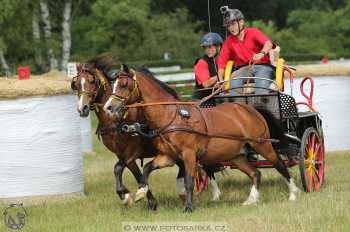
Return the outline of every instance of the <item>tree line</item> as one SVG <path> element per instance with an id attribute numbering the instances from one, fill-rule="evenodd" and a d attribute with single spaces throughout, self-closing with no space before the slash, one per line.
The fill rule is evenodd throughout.
<path id="1" fill-rule="evenodd" d="M 124 62 L 137 63 L 143 63 L 152 66 L 179 64 L 183 66 L 192 66 L 194 59 L 202 53 L 199 44 L 200 37 L 211 29 L 225 37 L 227 31 L 222 26 L 222 18 L 219 11 L 219 6 L 226 5 L 232 8 L 240 8 L 245 15 L 248 25 L 258 27 L 266 33 L 278 44 L 282 47 L 282 55 L 291 60 L 303 60 L 318 59 L 325 54 L 331 58 L 348 57 L 350 53 L 350 0 L 282 0 L 278 1 L 270 0 L 261 1 L 255 0 L 246 1 L 242 0 L 210 0 L 208 6 L 208 1 L 196 0 L 180 0 L 176 1 L 158 0 L 90 0 L 0 0 L 0 73 L 15 72 L 16 67 L 20 65 L 29 65 L 34 73 L 46 72 L 53 69 L 65 69 L 68 61 L 84 61 L 99 53 L 107 51 L 111 52 Z M 168 53 L 168 60 L 163 59 L 165 53 Z"/>

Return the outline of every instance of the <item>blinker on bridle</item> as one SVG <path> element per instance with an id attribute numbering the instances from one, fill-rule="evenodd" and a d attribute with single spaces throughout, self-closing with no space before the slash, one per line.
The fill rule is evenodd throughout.
<path id="1" fill-rule="evenodd" d="M 124 97 L 119 95 L 115 93 L 112 93 L 111 98 L 114 100 L 120 101 L 123 106 L 125 103 L 136 91 L 138 97 L 140 95 L 138 85 L 136 79 L 136 75 L 135 71 L 131 70 L 131 72 L 134 74 L 131 76 L 126 74 L 124 75 L 119 74 L 117 77 L 118 78 L 120 78 L 122 76 L 133 80 L 133 88 L 131 92 L 128 96 Z"/>

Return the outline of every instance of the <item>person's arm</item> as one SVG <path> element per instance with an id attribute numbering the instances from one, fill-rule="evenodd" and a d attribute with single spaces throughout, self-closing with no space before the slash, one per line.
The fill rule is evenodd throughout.
<path id="1" fill-rule="evenodd" d="M 263 47 L 259 53 L 255 54 L 254 53 L 253 59 L 252 57 L 253 62 L 259 61 L 261 59 L 266 55 L 267 55 L 270 50 L 272 49 L 273 45 L 273 43 L 269 40 L 265 42 Z"/>
<path id="2" fill-rule="evenodd" d="M 224 75 L 225 69 L 221 68 L 219 68 L 218 73 L 218 77 L 219 81 L 223 81 L 224 79 Z"/>
<path id="3" fill-rule="evenodd" d="M 231 54 L 230 47 L 229 49 L 230 44 L 229 39 L 226 39 L 226 41 L 224 43 L 219 56 L 218 59 L 218 79 L 219 81 L 223 81 L 224 79 L 224 74 L 227 62 L 229 61 Z"/>
<path id="4" fill-rule="evenodd" d="M 257 43 L 258 44 L 263 46 L 263 48 L 256 54 L 254 54 L 252 59 L 254 63 L 255 62 L 258 61 L 268 54 L 268 52 L 272 49 L 273 45 L 273 44 L 270 38 L 257 28 L 254 28 L 250 30 L 253 30 L 254 32 L 254 38 Z"/>
<path id="5" fill-rule="evenodd" d="M 206 81 L 202 82 L 202 84 L 204 88 L 208 88 L 214 86 L 218 80 L 218 78 L 216 74 L 215 76 L 211 77 Z"/>

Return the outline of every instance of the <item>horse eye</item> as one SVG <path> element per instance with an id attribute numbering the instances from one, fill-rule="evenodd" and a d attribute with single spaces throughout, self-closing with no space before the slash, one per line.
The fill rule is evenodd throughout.
<path id="1" fill-rule="evenodd" d="M 94 79 L 90 81 L 90 84 L 95 84 L 96 82 L 96 80 Z"/>

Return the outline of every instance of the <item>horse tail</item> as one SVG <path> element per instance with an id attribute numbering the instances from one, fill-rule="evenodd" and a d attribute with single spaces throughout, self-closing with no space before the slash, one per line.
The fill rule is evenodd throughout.
<path id="1" fill-rule="evenodd" d="M 282 126 L 279 120 L 268 110 L 264 108 L 258 107 L 255 109 L 263 116 L 267 123 L 270 133 L 270 137 L 274 139 L 278 139 L 280 141 L 278 144 L 280 147 L 284 145 L 287 145 L 289 141 L 283 130 Z"/>

